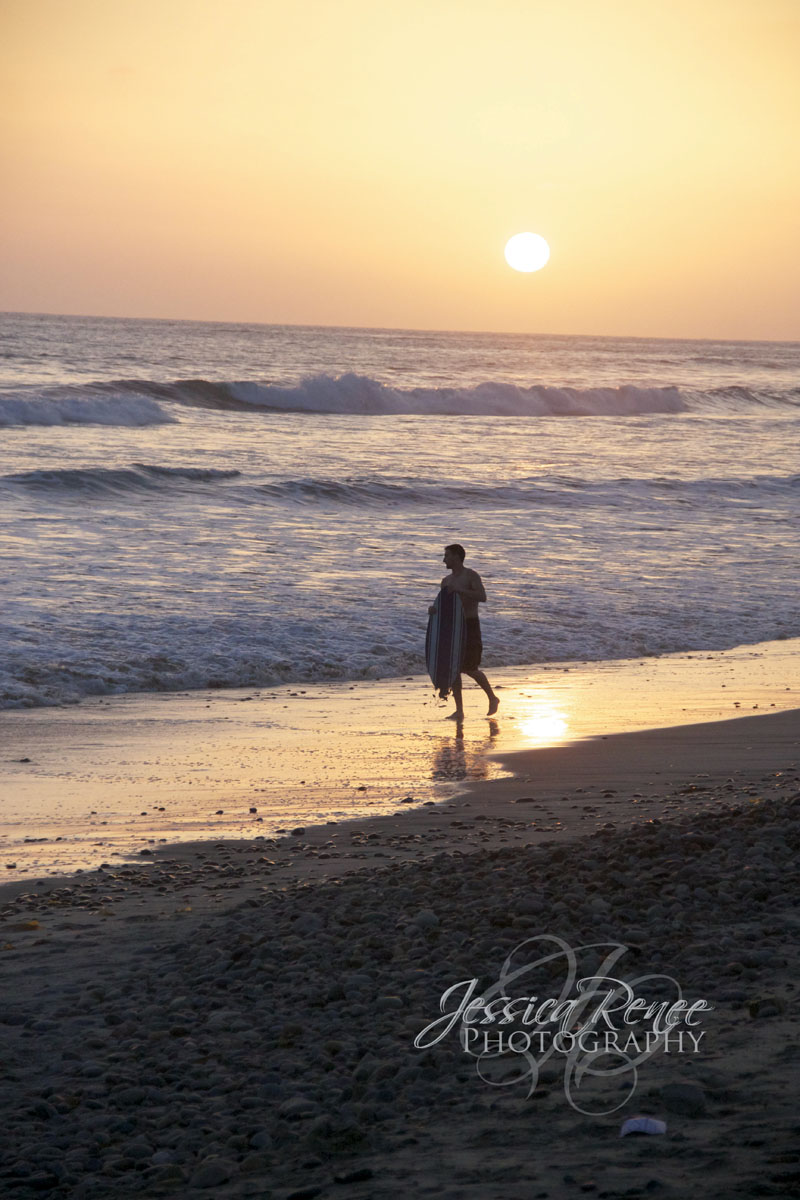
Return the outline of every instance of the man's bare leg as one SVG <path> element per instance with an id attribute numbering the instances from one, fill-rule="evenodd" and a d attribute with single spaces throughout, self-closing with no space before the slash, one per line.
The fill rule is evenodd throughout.
<path id="1" fill-rule="evenodd" d="M 499 705 L 499 699 L 493 691 L 487 678 L 482 671 L 478 670 L 472 672 L 466 672 L 482 689 L 486 694 L 489 700 L 489 707 L 487 715 L 491 716 L 497 712 Z"/>
<path id="2" fill-rule="evenodd" d="M 464 717 L 462 691 L 461 676 L 459 675 L 454 682 L 452 688 L 453 696 L 456 706 L 456 710 L 453 714 L 449 714 L 447 719 L 459 721 L 463 721 Z"/>

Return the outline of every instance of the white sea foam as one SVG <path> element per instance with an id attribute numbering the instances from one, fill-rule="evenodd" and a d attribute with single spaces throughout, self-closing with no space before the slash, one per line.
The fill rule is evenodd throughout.
<path id="1" fill-rule="evenodd" d="M 84 390 L 74 390 L 53 394 L 0 394 L 0 427 L 27 426 L 56 426 L 77 424 L 138 427 L 172 423 L 178 418 L 166 412 L 152 397 L 133 393 L 115 394 L 93 394 Z"/>
<path id="2" fill-rule="evenodd" d="M 303 380 L 298 386 L 284 387 L 243 382 L 231 385 L 230 392 L 237 399 L 251 406 L 294 412 L 487 416 L 624 416 L 652 413 L 683 412 L 687 406 L 676 387 L 642 388 L 631 386 L 612 388 L 561 388 L 542 386 L 523 387 L 499 381 L 482 382 L 473 387 L 447 387 L 401 389 L 389 387 L 372 378 L 350 373 L 337 377 L 322 374 Z"/>

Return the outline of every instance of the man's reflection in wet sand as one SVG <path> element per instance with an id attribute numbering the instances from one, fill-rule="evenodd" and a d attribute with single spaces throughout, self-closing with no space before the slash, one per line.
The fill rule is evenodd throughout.
<path id="1" fill-rule="evenodd" d="M 494 749 L 494 745 L 499 733 L 499 724 L 496 720 L 488 719 L 488 735 L 481 739 L 476 738 L 465 741 L 463 723 L 458 723 L 455 728 L 454 735 L 449 737 L 439 737 L 432 758 L 431 779 L 453 781 L 468 779 L 485 779 L 490 775 L 486 756 Z"/>

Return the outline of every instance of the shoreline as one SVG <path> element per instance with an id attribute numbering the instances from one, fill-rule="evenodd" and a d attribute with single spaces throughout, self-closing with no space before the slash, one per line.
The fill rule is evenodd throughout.
<path id="1" fill-rule="evenodd" d="M 274 837 L 205 839 L 146 848 L 134 859 L 72 874 L 8 880 L 0 885 L 0 915 L 21 896 L 43 896 L 66 889 L 85 898 L 98 891 L 108 892 L 114 877 L 133 877 L 146 888 L 180 868 L 187 877 L 175 890 L 210 913 L 229 892 L 241 904 L 259 892 L 321 882 L 395 862 L 418 861 L 434 853 L 459 853 L 571 842 L 603 830 L 617 831 L 712 811 L 729 802 L 730 795 L 773 794 L 800 764 L 800 709 L 722 721 L 601 736 L 566 745 L 511 752 L 500 761 L 514 772 L 509 777 L 467 782 L 449 799 L 382 814 L 301 826 Z M 112 916 L 113 895 L 86 906 L 104 917 Z M 229 869 L 233 877 L 218 876 Z"/>
<path id="2" fill-rule="evenodd" d="M 467 720 L 462 728 L 443 718 L 450 708 L 436 704 L 429 682 L 421 677 L 276 689 L 128 695 L 98 699 L 65 709 L 0 713 L 0 735 L 6 748 L 0 769 L 5 796 L 0 823 L 0 878 L 39 879 L 139 858 L 141 851 L 178 844 L 261 837 L 269 841 L 293 828 L 387 816 L 409 805 L 450 802 L 464 785 L 497 781 L 517 769 L 510 756 L 519 751 L 570 746 L 638 730 L 708 723 L 750 712 L 771 712 L 800 707 L 800 639 L 710 654 L 667 655 L 657 659 L 539 665 L 491 675 L 502 704 L 498 719 L 486 720 L 483 694 L 466 690 Z"/>

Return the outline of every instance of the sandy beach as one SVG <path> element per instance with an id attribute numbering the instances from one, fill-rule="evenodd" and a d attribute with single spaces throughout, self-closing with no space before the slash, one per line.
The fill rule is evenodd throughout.
<path id="1" fill-rule="evenodd" d="M 797 851 L 800 810 L 800 713 L 792 711 L 610 736 L 507 755 L 502 779 L 474 781 L 448 800 L 349 822 L 298 827 L 286 836 L 146 848 L 140 859 L 65 878 L 8 885 L 2 890 L 4 1115 L 3 1189 L 8 1197 L 222 1196 L 526 1197 L 687 1195 L 722 1198 L 797 1195 L 796 1109 Z M 522 969 L 513 996 L 564 997 L 571 959 L 577 976 L 626 979 L 636 998 L 701 1001 L 698 1049 L 685 1038 L 642 1054 L 635 1072 L 618 1057 L 597 1059 L 600 1074 L 580 1076 L 581 1061 L 544 1043 L 489 1061 L 463 1049 L 456 1024 L 432 1046 L 414 1044 L 444 1013 L 442 997 L 453 985 L 476 979 L 476 988 L 494 996 L 508 956 Z M 664 1134 L 619 1137 L 623 1121 L 641 1115 L 666 1122 Z M 592 1031 L 586 1012 L 570 1028 Z"/>

